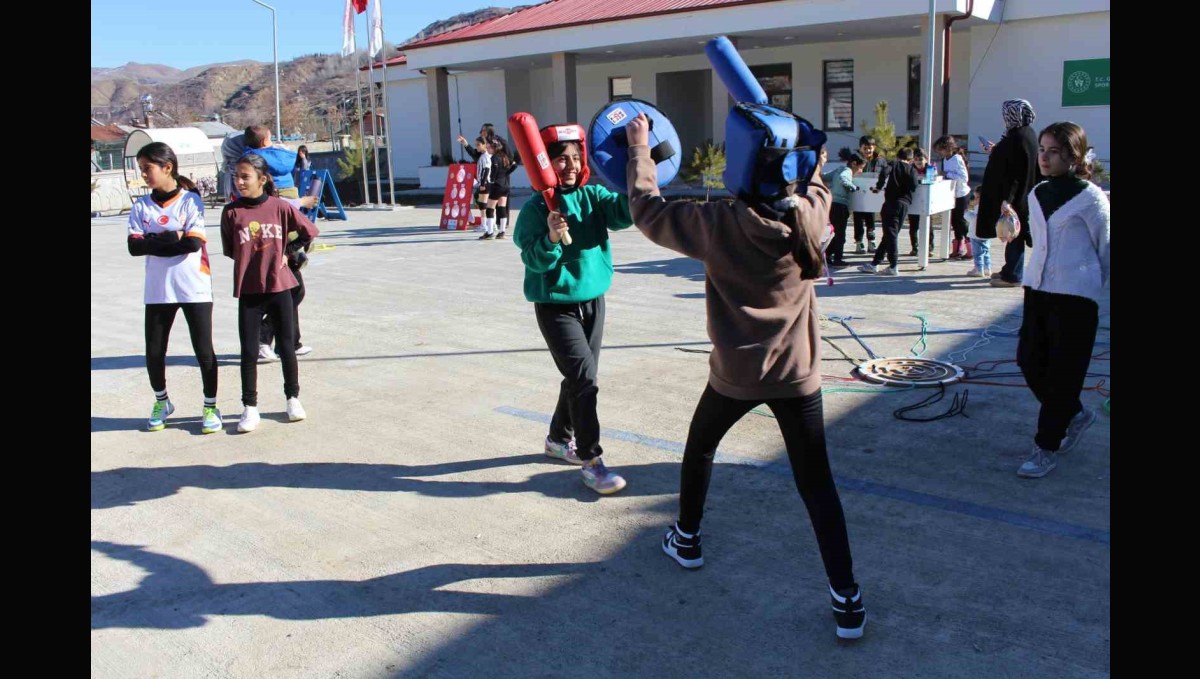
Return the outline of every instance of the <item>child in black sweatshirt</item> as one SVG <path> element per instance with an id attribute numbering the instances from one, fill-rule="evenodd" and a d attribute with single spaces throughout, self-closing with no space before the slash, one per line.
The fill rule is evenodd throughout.
<path id="1" fill-rule="evenodd" d="M 884 202 L 881 212 L 881 220 L 884 234 L 881 247 L 876 251 L 872 263 L 859 266 L 860 271 L 885 275 L 897 275 L 898 243 L 897 237 L 901 225 L 905 223 L 914 192 L 918 183 L 918 176 L 912 165 L 913 152 L 911 148 L 903 148 L 898 151 L 896 159 L 887 164 L 880 173 L 876 186 L 871 189 L 874 193 L 884 189 Z M 882 269 L 878 268 L 885 255 L 888 261 L 888 266 Z"/>

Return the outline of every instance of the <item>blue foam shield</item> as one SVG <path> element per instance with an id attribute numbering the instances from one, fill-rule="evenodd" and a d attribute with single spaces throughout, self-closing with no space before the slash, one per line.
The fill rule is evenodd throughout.
<path id="1" fill-rule="evenodd" d="M 626 99 L 611 102 L 596 113 L 588 128 L 588 153 L 591 163 L 604 177 L 607 181 L 623 192 L 628 190 L 626 175 L 628 147 L 624 126 L 640 113 L 645 113 L 650 122 L 649 143 L 651 154 L 657 165 L 657 183 L 660 188 L 665 186 L 675 178 L 678 173 L 682 159 L 680 143 L 676 130 L 668 118 L 651 103 L 634 99 Z"/>

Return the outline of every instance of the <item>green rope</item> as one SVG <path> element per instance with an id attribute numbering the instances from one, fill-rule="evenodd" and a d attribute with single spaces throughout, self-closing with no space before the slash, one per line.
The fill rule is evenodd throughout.
<path id="1" fill-rule="evenodd" d="M 928 321 L 924 314 L 919 313 L 912 316 L 921 320 L 921 334 L 919 338 L 909 350 L 917 358 L 921 357 L 927 349 L 927 343 Z M 922 345 L 920 352 L 915 351 L 918 345 Z"/>

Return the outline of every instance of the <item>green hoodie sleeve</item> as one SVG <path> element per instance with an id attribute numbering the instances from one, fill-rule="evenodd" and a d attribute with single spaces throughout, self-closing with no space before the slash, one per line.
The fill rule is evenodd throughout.
<path id="1" fill-rule="evenodd" d="M 563 253 L 562 243 L 552 243 L 548 237 L 548 229 L 546 221 L 549 212 L 543 200 L 535 197 L 524 204 L 518 216 L 513 237 L 514 244 L 520 249 L 522 262 L 528 270 L 538 274 L 552 270 L 558 263 Z M 628 211 L 626 206 L 626 216 Z"/>
<path id="2" fill-rule="evenodd" d="M 628 196 L 614 192 L 603 186 L 595 185 L 592 189 L 593 199 L 604 217 L 604 222 L 609 230 L 616 231 L 626 229 L 633 225 L 633 219 L 631 215 Z"/>

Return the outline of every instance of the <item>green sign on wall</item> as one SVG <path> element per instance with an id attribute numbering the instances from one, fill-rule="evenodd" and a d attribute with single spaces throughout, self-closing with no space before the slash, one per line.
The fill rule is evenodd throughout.
<path id="1" fill-rule="evenodd" d="M 1110 104 L 1110 58 L 1064 61 L 1062 96 L 1062 107 L 1089 106 L 1106 106 Z"/>

